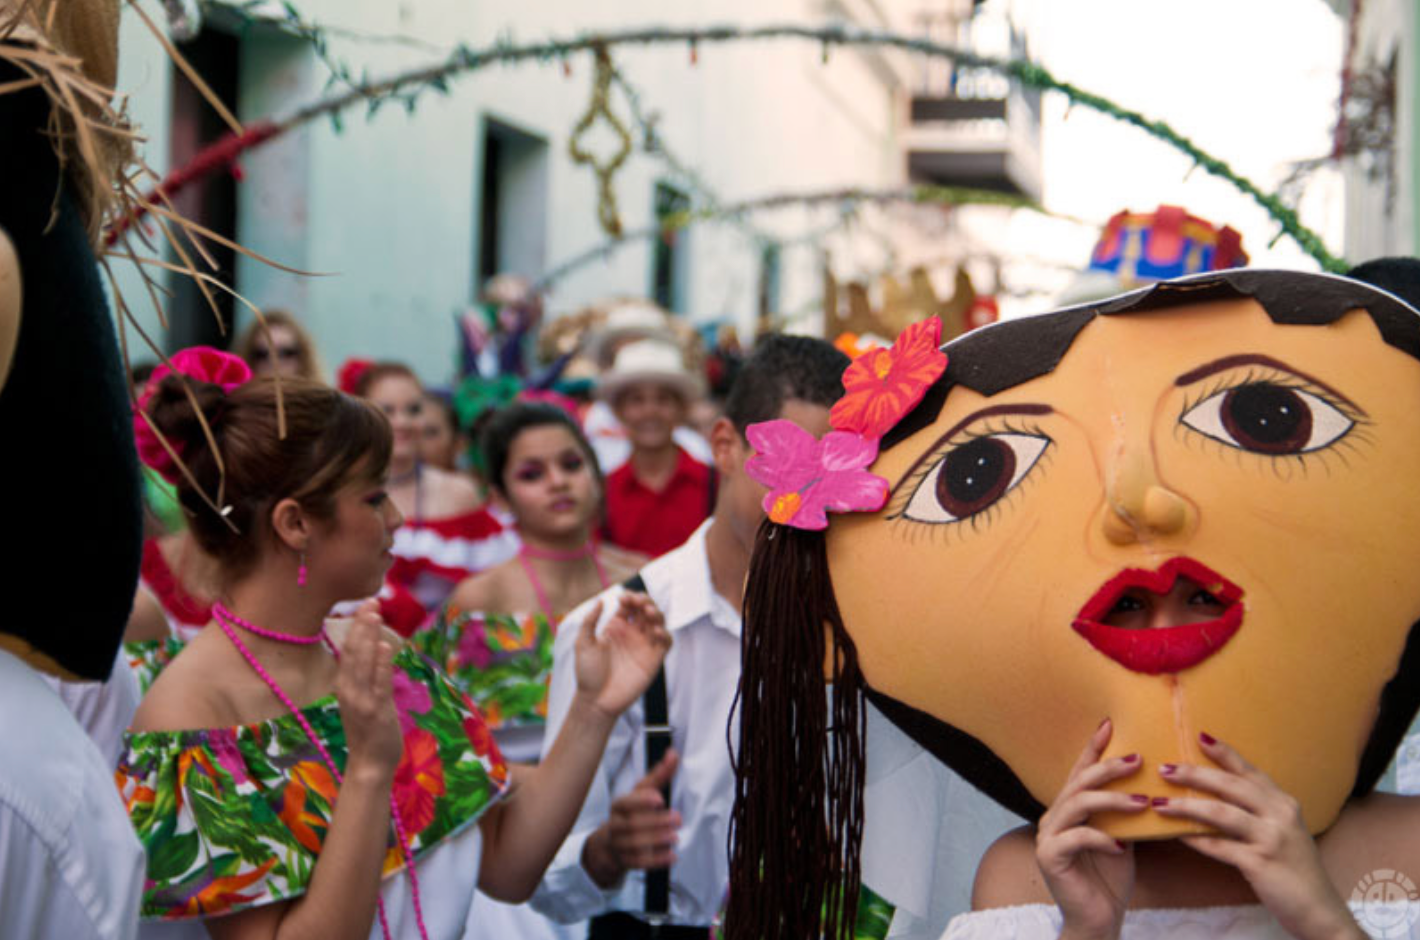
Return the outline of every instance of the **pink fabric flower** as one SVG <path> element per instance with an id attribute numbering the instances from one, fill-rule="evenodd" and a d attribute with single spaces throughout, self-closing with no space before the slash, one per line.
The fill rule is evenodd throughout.
<path id="1" fill-rule="evenodd" d="M 947 356 L 939 350 L 942 323 L 935 316 L 911 325 L 903 331 L 890 349 L 874 349 L 855 359 L 844 372 L 845 395 L 830 410 L 830 422 L 836 430 L 854 432 L 868 438 L 880 438 L 914 408 L 928 389 L 943 373 L 947 365 Z"/>
<path id="2" fill-rule="evenodd" d="M 429 689 L 400 670 L 394 670 L 392 678 L 393 697 L 402 731 L 408 737 L 416 727 L 411 713 L 422 714 L 428 711 L 433 706 Z"/>
<path id="3" fill-rule="evenodd" d="M 746 435 L 757 454 L 745 463 L 750 476 L 770 489 L 762 504 L 771 521 L 800 528 L 819 530 L 827 526 L 826 512 L 878 511 L 888 497 L 888 481 L 865 470 L 877 457 L 877 440 L 841 431 L 831 431 L 821 441 L 786 419 L 750 425 Z"/>
<path id="4" fill-rule="evenodd" d="M 219 385 L 226 394 L 248 381 L 253 373 L 240 357 L 209 347 L 199 346 L 182 350 L 170 357 L 171 368 L 165 363 L 155 368 L 138 400 L 133 419 L 135 442 L 138 454 L 143 463 L 158 473 L 170 483 L 176 484 L 180 478 L 176 463 L 145 416 L 161 382 L 176 371 L 194 380 Z M 182 456 L 182 444 L 178 441 L 168 441 L 175 453 Z"/>

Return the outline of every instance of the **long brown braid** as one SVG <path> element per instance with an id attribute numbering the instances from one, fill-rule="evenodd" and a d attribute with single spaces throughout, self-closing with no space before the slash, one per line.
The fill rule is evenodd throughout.
<path id="1" fill-rule="evenodd" d="M 806 531 L 764 522 L 758 534 L 745 593 L 741 683 L 737 704 L 740 726 L 736 761 L 736 793 L 730 824 L 730 898 L 726 922 L 727 940 L 848 940 L 858 904 L 865 772 L 865 688 L 853 643 L 844 628 L 832 591 L 823 532 Z M 825 653 L 836 663 L 831 691 L 824 678 Z"/>

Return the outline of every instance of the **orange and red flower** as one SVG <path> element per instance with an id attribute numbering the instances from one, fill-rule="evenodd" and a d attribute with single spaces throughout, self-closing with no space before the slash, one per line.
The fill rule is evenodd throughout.
<path id="1" fill-rule="evenodd" d="M 947 365 L 947 356 L 940 351 L 941 321 L 936 317 L 930 317 L 905 329 L 891 348 L 871 350 L 853 361 L 844 373 L 845 395 L 831 408 L 830 419 L 835 430 L 855 433 L 870 439 L 880 438 L 914 408 L 931 385 L 941 376 Z"/>
<path id="2" fill-rule="evenodd" d="M 306 806 L 308 794 L 313 791 L 323 797 L 328 807 L 333 808 L 337 794 L 337 786 L 327 767 L 315 761 L 302 761 L 293 768 L 289 779 L 283 788 L 278 816 L 301 845 L 314 853 L 320 853 L 324 834 L 328 826 L 327 816 L 315 811 L 309 811 Z M 319 834 L 314 827 L 319 827 Z"/>
<path id="3" fill-rule="evenodd" d="M 480 715 L 471 715 L 463 720 L 463 729 L 477 757 L 484 757 L 494 750 L 494 739 L 486 723 Z"/>
<path id="4" fill-rule="evenodd" d="M 279 860 L 273 856 L 259 866 L 244 873 L 214 878 L 189 898 L 183 910 L 187 916 L 199 916 L 219 914 L 257 899 L 259 894 L 245 895 L 240 891 L 265 877 Z"/>
<path id="5" fill-rule="evenodd" d="M 404 752 L 396 769 L 393 785 L 393 793 L 397 810 L 408 834 L 412 838 L 429 826 L 435 816 L 435 799 L 445 793 L 445 784 L 443 768 L 438 751 L 438 740 L 427 730 L 417 728 L 404 737 Z"/>

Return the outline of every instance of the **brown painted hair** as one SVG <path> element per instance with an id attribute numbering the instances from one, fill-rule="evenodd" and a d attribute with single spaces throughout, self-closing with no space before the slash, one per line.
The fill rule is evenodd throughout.
<path id="1" fill-rule="evenodd" d="M 279 434 L 275 380 L 256 378 L 226 394 L 218 385 L 187 380 L 214 435 L 226 479 L 177 376 L 166 377 L 150 403 L 150 415 L 162 433 L 178 448 L 198 485 L 230 509 L 223 517 L 212 511 L 187 479 L 180 479 L 177 492 L 198 545 L 219 562 L 224 577 L 237 577 L 250 570 L 271 535 L 270 511 L 280 499 L 292 498 L 318 519 L 333 518 L 337 491 L 360 478 L 379 479 L 389 463 L 392 440 L 388 421 L 372 405 L 310 380 L 282 379 L 281 385 L 286 431 L 284 438 Z"/>
<path id="2" fill-rule="evenodd" d="M 758 533 L 744 599 L 739 741 L 735 753 L 736 790 L 730 825 L 730 899 L 725 934 L 733 940 L 849 940 L 860 893 L 860 862 L 866 758 L 866 690 L 854 644 L 843 625 L 830 580 L 824 535 L 764 521 Z M 833 684 L 824 683 L 823 663 L 833 662 Z"/>

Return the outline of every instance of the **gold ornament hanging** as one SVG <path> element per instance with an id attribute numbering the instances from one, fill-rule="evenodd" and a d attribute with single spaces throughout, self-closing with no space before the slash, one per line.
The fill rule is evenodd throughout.
<path id="1" fill-rule="evenodd" d="M 588 109 L 574 128 L 569 144 L 569 153 L 575 164 L 590 166 L 598 181 L 598 219 L 604 231 L 612 238 L 620 237 L 622 229 L 614 186 L 614 177 L 630 156 L 633 148 L 632 138 L 625 125 L 610 109 L 610 92 L 615 73 L 607 46 L 599 45 L 595 49 L 596 70 Z M 608 159 L 601 161 L 593 154 L 583 148 L 581 141 L 599 119 L 605 122 L 617 138 L 618 147 Z"/>

